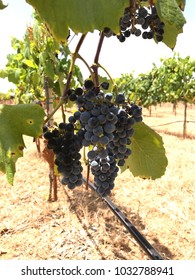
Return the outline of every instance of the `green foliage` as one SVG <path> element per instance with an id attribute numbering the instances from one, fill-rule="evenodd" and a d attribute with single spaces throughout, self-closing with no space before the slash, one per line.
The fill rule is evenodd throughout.
<path id="1" fill-rule="evenodd" d="M 134 176 L 138 176 L 143 178 L 147 178 L 156 179 L 161 177 L 165 172 L 168 163 L 167 159 L 165 155 L 165 150 L 163 144 L 162 137 L 149 127 L 142 122 L 136 124 L 134 128 L 135 130 L 130 147 L 132 151 L 132 155 L 126 160 L 126 164 L 121 169 L 122 172 L 128 169 L 131 171 Z"/>
<path id="2" fill-rule="evenodd" d="M 163 102 L 170 102 L 175 103 L 179 101 L 185 101 L 189 103 L 192 103 L 195 96 L 195 81 L 194 77 L 195 69 L 195 61 L 188 56 L 182 59 L 179 55 L 174 55 L 173 58 L 162 59 L 162 65 L 158 68 L 157 73 L 157 78 L 160 83 L 163 90 L 164 94 Z"/>
<path id="3" fill-rule="evenodd" d="M 6 68 L 0 71 L 0 78 L 8 78 L 8 81 L 13 83 L 16 85 L 15 94 L 19 103 L 28 103 L 36 99 L 42 100 L 45 99 L 44 86 L 44 78 L 47 78 L 49 85 L 55 92 L 56 96 L 61 96 L 63 92 L 64 87 L 68 74 L 71 59 L 70 52 L 67 46 L 59 43 L 49 34 L 44 24 L 40 22 L 39 17 L 35 14 L 34 23 L 32 27 L 28 27 L 23 40 L 19 40 L 16 38 L 12 38 L 12 46 L 16 53 L 8 54 Z M 75 65 L 74 70 L 74 75 L 71 86 L 76 86 L 79 82 L 82 82 L 82 75 L 79 68 Z"/>
<path id="4" fill-rule="evenodd" d="M 10 98 L 10 94 L 9 93 L 5 94 L 4 93 L 0 93 L 0 101 L 3 100 L 9 100 Z"/>
<path id="5" fill-rule="evenodd" d="M 155 64 L 149 73 L 139 74 L 135 79 L 132 74 L 127 75 L 123 75 L 119 78 L 115 80 L 118 86 L 118 90 L 125 93 L 126 95 L 130 97 L 130 101 L 135 101 L 140 103 L 144 107 L 148 108 L 152 105 L 156 105 L 163 102 L 167 102 L 176 103 L 180 101 L 185 101 L 189 103 L 194 102 L 195 98 L 195 81 L 194 77 L 195 69 L 195 61 L 188 56 L 182 59 L 179 55 L 175 55 L 171 58 L 161 60 L 161 64 L 158 68 Z"/>
<path id="6" fill-rule="evenodd" d="M 39 105 L 33 104 L 21 104 L 17 105 L 0 105 L 0 159 L 0 170 L 5 173 L 6 173 L 7 179 L 10 184 L 13 184 L 13 182 L 15 171 L 15 166 L 17 159 L 23 155 L 23 150 L 25 146 L 23 140 L 22 135 L 26 135 L 34 137 L 38 137 L 42 134 L 42 130 L 43 122 L 45 114 L 43 109 Z"/>
<path id="7" fill-rule="evenodd" d="M 163 42 L 172 49 L 174 48 L 176 44 L 176 40 L 179 33 L 183 32 L 183 26 L 186 22 L 186 21 L 179 7 L 177 2 L 174 0 L 156 0 L 156 6 L 158 14 L 161 20 L 165 25 L 163 37 Z"/>
<path id="8" fill-rule="evenodd" d="M 152 72 L 148 72 L 150 73 L 141 74 L 137 77 L 136 82 L 136 93 L 137 97 L 140 101 L 143 107 L 149 108 L 151 105 L 155 105 L 159 103 L 160 103 L 160 97 L 159 84 L 156 84 L 155 81 L 156 81 Z"/>
<path id="9" fill-rule="evenodd" d="M 32 5 L 38 12 L 43 20 L 45 20 L 54 36 L 60 41 L 66 39 L 69 33 L 69 28 L 73 30 L 76 33 L 83 33 L 92 32 L 96 29 L 99 30 L 103 30 L 105 26 L 111 28 L 115 33 L 119 33 L 119 25 L 118 23 L 120 18 L 123 13 L 125 7 L 129 5 L 129 0 L 114 0 L 110 1 L 100 0 L 99 1 L 93 0 L 56 0 L 55 2 L 51 0 L 26 0 L 26 2 Z"/>
<path id="10" fill-rule="evenodd" d="M 158 103 L 159 103 L 159 96 L 160 98 L 159 92 L 157 89 L 159 89 L 158 85 L 156 90 L 156 88 L 153 82 L 154 81 L 154 77 L 153 73 L 144 73 L 137 76 L 139 77 L 134 77 L 132 73 L 123 75 L 119 78 L 115 79 L 115 81 L 118 87 L 118 91 L 124 93 L 129 98 L 130 102 L 135 102 L 147 108 Z"/>
<path id="11" fill-rule="evenodd" d="M 115 81 L 116 85 L 117 83 L 118 91 L 125 94 L 129 99 L 129 100 L 133 101 L 137 101 L 137 99 L 135 95 L 136 81 L 136 80 L 132 73 L 128 74 L 122 74 L 120 78 L 116 78 Z"/>

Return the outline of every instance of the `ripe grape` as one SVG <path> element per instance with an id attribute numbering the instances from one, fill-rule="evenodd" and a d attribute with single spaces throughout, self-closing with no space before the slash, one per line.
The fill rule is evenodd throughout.
<path id="1" fill-rule="evenodd" d="M 134 34 L 137 38 L 138 37 L 141 35 L 141 30 L 136 28 L 134 32 Z"/>
<path id="2" fill-rule="evenodd" d="M 106 93 L 105 95 L 105 99 L 109 100 L 110 101 L 111 101 L 113 96 L 112 93 Z"/>
<path id="3" fill-rule="evenodd" d="M 90 164 L 92 173 L 94 176 L 94 186 L 96 187 L 96 191 L 102 196 L 109 195 L 114 186 L 114 181 L 116 177 L 119 170 L 119 169 L 116 164 L 116 162 L 111 152 L 105 152 L 105 149 L 104 151 L 104 156 L 103 158 L 101 153 L 101 155 L 97 153 L 95 160 L 91 161 Z"/>
<path id="4" fill-rule="evenodd" d="M 109 83 L 107 82 L 103 82 L 99 85 L 105 90 L 108 90 L 109 86 Z"/>
<path id="5" fill-rule="evenodd" d="M 52 132 L 48 131 L 47 130 L 44 134 L 44 138 L 48 140 L 53 138 Z"/>
<path id="6" fill-rule="evenodd" d="M 126 38 L 130 37 L 131 34 L 137 37 L 139 37 L 141 34 L 143 39 L 150 39 L 155 38 L 157 42 L 159 42 L 163 40 L 164 28 L 164 24 L 160 19 L 157 13 L 156 7 L 155 6 L 151 4 L 149 8 L 143 7 L 141 3 L 136 2 L 136 6 L 134 7 L 129 7 L 125 8 L 123 16 L 121 17 L 119 22 L 120 28 L 120 34 L 119 34 L 115 37 L 122 43 L 126 41 Z M 110 37 L 112 36 L 110 35 L 117 35 L 112 32 L 113 31 L 105 27 L 104 32 L 105 36 Z M 143 33 L 143 30 L 147 30 L 145 31 Z"/>
<path id="7" fill-rule="evenodd" d="M 80 161 L 81 157 L 79 152 L 82 147 L 83 133 L 74 134 L 74 126 L 70 123 L 59 123 L 58 129 L 54 129 L 54 130 L 50 132 L 48 131 L 44 133 L 44 137 L 48 140 L 47 147 L 54 150 L 55 156 L 55 163 L 57 167 L 58 171 L 62 176 L 61 183 L 67 185 L 71 189 L 82 184 L 82 173 L 81 175 L 83 169 Z M 52 138 L 47 139 L 49 134 Z M 72 119 L 70 116 L 69 119 L 72 123 Z"/>
<path id="8" fill-rule="evenodd" d="M 121 104 L 124 103 L 125 99 L 125 96 L 122 94 L 118 94 L 116 97 L 115 101 L 117 104 Z"/>
<path id="9" fill-rule="evenodd" d="M 88 79 L 89 80 L 85 80 L 84 85 L 85 89 L 88 90 L 92 89 L 94 86 L 94 84 L 92 80 Z"/>
<path id="10" fill-rule="evenodd" d="M 83 93 L 83 89 L 79 87 L 75 89 L 75 93 L 77 96 L 81 96 Z"/>
<path id="11" fill-rule="evenodd" d="M 80 117 L 80 121 L 84 124 L 88 123 L 89 119 L 90 119 L 91 115 L 89 112 L 83 111 L 85 112 L 81 112 Z"/>

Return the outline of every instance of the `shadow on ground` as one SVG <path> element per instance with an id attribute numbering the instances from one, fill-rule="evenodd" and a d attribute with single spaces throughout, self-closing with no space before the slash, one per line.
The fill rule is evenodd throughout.
<path id="1" fill-rule="evenodd" d="M 89 237 L 95 245 L 97 249 L 102 257 L 102 259 L 107 259 L 103 251 L 101 251 L 101 246 L 99 246 L 99 242 L 105 242 L 109 243 L 112 248 L 112 251 L 115 258 L 116 259 L 126 260 L 131 259 L 131 255 L 134 254 L 134 247 L 136 246 L 138 250 L 142 253 L 143 258 L 149 259 L 149 257 L 143 257 L 147 255 L 129 232 L 121 222 L 114 214 L 109 208 L 103 200 L 93 191 L 89 190 L 88 194 L 79 189 L 72 192 L 67 191 L 64 187 L 64 191 L 68 197 L 70 202 L 70 211 L 75 211 L 76 214 L 79 221 L 87 232 Z M 158 252 L 164 259 L 173 259 L 174 254 L 155 237 L 149 238 L 151 237 L 144 236 L 143 231 L 145 230 L 145 226 L 139 214 L 132 211 L 130 207 L 120 205 L 116 205 L 119 209 L 136 228 L 148 241 Z M 95 235 L 91 233 L 90 229 L 95 223 L 97 226 L 97 215 L 102 228 L 102 223 L 104 223 L 104 236 L 97 242 Z M 90 227 L 86 225 L 84 211 L 88 216 L 88 223 L 90 223 Z M 98 234 L 98 229 L 96 229 L 96 234 Z M 112 196 L 110 198 L 112 201 Z"/>

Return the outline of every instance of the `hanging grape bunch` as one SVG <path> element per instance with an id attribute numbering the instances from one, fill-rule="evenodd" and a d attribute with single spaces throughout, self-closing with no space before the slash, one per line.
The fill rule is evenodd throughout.
<path id="1" fill-rule="evenodd" d="M 161 42 L 163 40 L 164 28 L 164 24 L 160 19 L 157 13 L 156 7 L 154 6 L 150 6 L 149 8 L 143 7 L 137 3 L 136 2 L 135 7 L 129 7 L 125 9 L 123 17 L 120 18 L 120 34 L 118 35 L 114 34 L 109 28 L 105 28 L 104 31 L 105 36 L 109 37 L 113 35 L 115 35 L 120 42 L 124 42 L 126 39 L 132 35 L 138 37 L 142 35 L 143 40 L 144 39 L 152 39 L 154 38 L 157 42 Z"/>
<path id="2" fill-rule="evenodd" d="M 114 95 L 110 93 L 104 93 L 104 89 L 108 88 L 108 83 L 102 83 L 102 89 L 96 88 L 92 80 L 86 80 L 83 88 L 69 89 L 68 94 L 69 100 L 76 102 L 78 109 L 73 115 L 68 118 L 68 123 L 60 123 L 59 126 L 51 131 L 49 130 L 45 131 L 44 136 L 48 141 L 48 148 L 53 150 L 56 155 L 55 163 L 62 178 L 61 182 L 66 185 L 71 189 L 82 184 L 82 171 L 80 150 L 84 147 L 88 148 L 87 157 L 87 161 L 94 176 L 94 186 L 101 195 L 109 195 L 114 186 L 114 181 L 119 170 L 119 166 L 123 166 L 126 159 L 130 156 L 131 152 L 129 147 L 134 130 L 133 125 L 137 122 L 142 121 L 142 108 L 134 104 L 127 103 L 123 94 Z"/>
<path id="3" fill-rule="evenodd" d="M 82 134 L 78 133 L 75 133 L 75 128 L 71 123 L 65 124 L 67 123 L 60 123 L 59 126 L 51 131 L 47 128 L 44 134 L 45 139 L 48 141 L 47 146 L 50 150 L 51 148 L 55 154 L 55 164 L 57 165 L 58 171 L 62 176 L 62 181 L 61 179 L 62 184 L 65 184 L 71 189 L 82 184 L 82 172 L 83 168 L 82 168 L 80 160 L 81 158 L 80 151 L 82 147 Z"/>

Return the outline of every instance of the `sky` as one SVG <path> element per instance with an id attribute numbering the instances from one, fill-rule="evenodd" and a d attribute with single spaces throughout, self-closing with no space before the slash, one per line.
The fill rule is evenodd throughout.
<path id="1" fill-rule="evenodd" d="M 174 51 L 170 49 L 163 43 L 156 44 L 153 40 L 144 40 L 140 37 L 130 36 L 125 43 L 120 43 L 115 37 L 109 38 L 105 38 L 101 52 L 99 61 L 107 70 L 113 78 L 120 77 L 121 74 L 134 72 L 135 74 L 144 73 L 151 70 L 153 63 L 160 65 L 160 58 L 165 58 L 172 57 L 175 52 L 180 54 L 183 57 L 190 55 L 195 60 L 195 42 L 194 38 L 195 22 L 195 0 L 187 0 L 186 7 L 184 13 L 187 22 L 184 26 L 183 33 L 180 34 L 177 39 L 177 43 Z M 6 56 L 14 51 L 11 47 L 11 37 L 15 37 L 19 39 L 23 38 L 26 28 L 32 21 L 32 16 L 33 8 L 23 0 L 3 0 L 3 4 L 8 4 L 8 7 L 0 11 L 0 68 L 3 69 L 7 61 Z M 88 33 L 79 53 L 86 59 L 89 65 L 92 65 L 97 47 L 98 37 L 98 32 Z M 0 79 L 0 92 L 6 92 L 9 88 L 13 87 L 13 83 L 8 83 L 7 79 Z M 83 63 L 78 61 L 77 63 L 82 71 L 84 78 L 88 77 L 89 73 L 86 67 Z M 75 36 L 69 46 L 71 51 L 73 52 L 80 36 Z M 100 72 L 101 75 L 106 76 L 106 73 Z"/>

